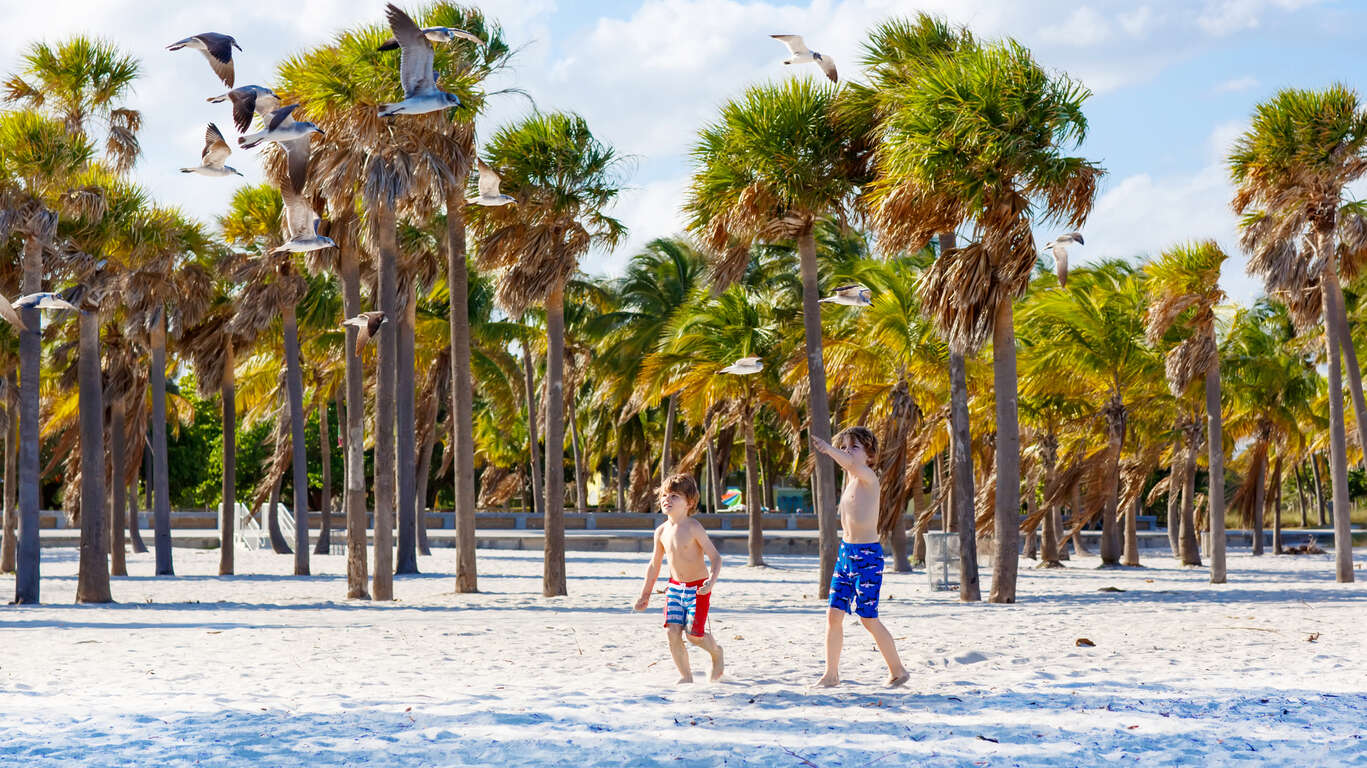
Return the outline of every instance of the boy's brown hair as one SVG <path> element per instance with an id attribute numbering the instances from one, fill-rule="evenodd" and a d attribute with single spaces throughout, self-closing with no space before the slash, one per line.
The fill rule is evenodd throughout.
<path id="1" fill-rule="evenodd" d="M 832 445 L 840 449 L 847 441 L 857 443 L 863 448 L 869 466 L 876 466 L 877 452 L 877 439 L 873 431 L 863 426 L 853 426 L 845 429 L 838 433 L 832 440 Z"/>
<path id="2" fill-rule="evenodd" d="M 695 515 L 698 509 L 699 491 L 695 480 L 691 475 L 684 473 L 676 473 L 665 478 L 660 487 L 658 493 L 662 495 L 670 493 L 678 493 L 683 496 L 689 506 L 688 515 Z"/>

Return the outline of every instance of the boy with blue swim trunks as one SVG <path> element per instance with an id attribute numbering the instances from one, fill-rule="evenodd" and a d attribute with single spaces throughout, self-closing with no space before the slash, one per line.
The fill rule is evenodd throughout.
<path id="1" fill-rule="evenodd" d="M 814 436 L 812 440 L 815 449 L 832 458 L 845 471 L 846 481 L 838 505 L 842 537 L 838 559 L 831 581 L 825 648 L 825 673 L 815 685 L 822 687 L 833 687 L 839 683 L 839 659 L 843 644 L 843 621 L 846 614 L 854 613 L 873 637 L 889 669 L 888 687 L 900 687 L 910 679 L 901 661 L 890 633 L 878 618 L 878 605 L 884 559 L 877 528 L 881 485 L 873 468 L 878 442 L 870 429 L 859 426 L 845 429 L 834 437 L 834 446 Z"/>

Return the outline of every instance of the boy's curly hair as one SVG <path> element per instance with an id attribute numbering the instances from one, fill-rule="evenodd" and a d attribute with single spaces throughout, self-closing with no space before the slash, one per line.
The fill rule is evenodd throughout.
<path id="1" fill-rule="evenodd" d="M 665 478 L 658 490 L 660 495 L 676 492 L 683 496 L 689 506 L 688 515 L 696 514 L 698 509 L 699 491 L 695 480 L 690 474 L 682 473 L 676 473 Z"/>
<path id="2" fill-rule="evenodd" d="M 853 426 L 840 431 L 831 441 L 833 446 L 840 448 L 848 442 L 858 443 L 866 453 L 867 462 L 871 467 L 876 466 L 877 452 L 877 439 L 873 431 L 864 426 Z"/>

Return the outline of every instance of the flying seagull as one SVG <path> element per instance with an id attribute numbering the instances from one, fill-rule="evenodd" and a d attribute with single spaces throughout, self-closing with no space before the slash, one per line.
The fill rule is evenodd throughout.
<path id="1" fill-rule="evenodd" d="M 789 58 L 784 61 L 785 65 L 815 62 L 832 82 L 839 82 L 835 63 L 828 57 L 808 49 L 800 35 L 771 35 L 772 38 L 782 41 L 788 48 L 791 54 Z"/>
<path id="2" fill-rule="evenodd" d="M 201 51 L 214 71 L 227 87 L 232 88 L 234 80 L 234 67 L 232 59 L 232 49 L 242 50 L 232 36 L 209 32 L 189 37 L 167 46 L 168 51 L 176 51 L 186 47 Z"/>
<path id="3" fill-rule="evenodd" d="M 0 296 L 0 317 L 17 329 L 23 330 L 26 327 L 19 316 L 13 305 L 4 296 Z"/>
<path id="4" fill-rule="evenodd" d="M 325 135 L 324 131 L 311 122 L 295 121 L 290 114 L 299 107 L 297 103 L 278 109 L 271 113 L 264 129 L 259 132 L 239 137 L 238 142 L 243 149 L 250 149 L 265 141 L 272 141 L 280 144 L 287 154 L 289 174 L 292 190 L 296 195 L 302 192 L 306 178 L 310 152 L 310 133 Z"/>
<path id="5" fill-rule="evenodd" d="M 231 149 L 215 124 L 209 122 L 205 135 L 205 145 L 202 151 L 202 161 L 200 166 L 179 169 L 184 173 L 194 173 L 205 176 L 220 177 L 231 175 L 242 175 L 239 171 L 224 164 L 227 158 L 231 153 Z"/>
<path id="6" fill-rule="evenodd" d="M 434 53 L 430 42 L 423 32 L 406 13 L 391 3 L 386 7 L 386 14 L 395 38 L 401 47 L 400 79 L 404 89 L 405 98 L 401 102 L 380 105 L 379 117 L 389 117 L 401 114 L 423 114 L 459 106 L 461 101 L 454 95 L 438 89 L 433 65 Z"/>
<path id="7" fill-rule="evenodd" d="M 476 35 L 467 31 L 449 27 L 440 26 L 423 28 L 421 32 L 428 40 L 434 43 L 449 43 L 457 39 L 467 40 L 481 46 L 485 45 L 484 41 Z M 385 41 L 377 48 L 381 51 L 388 51 L 397 49 L 401 46 L 395 38 L 391 37 Z"/>
<path id="8" fill-rule="evenodd" d="M 267 120 L 272 112 L 280 108 L 281 104 L 277 95 L 269 89 L 258 85 L 247 85 L 231 90 L 224 94 L 206 99 L 211 103 L 221 103 L 225 101 L 231 101 L 233 108 L 233 121 L 239 133 L 244 133 L 249 129 L 253 113 L 260 114 L 263 120 Z"/>
<path id="9" fill-rule="evenodd" d="M 39 292 L 23 296 L 15 300 L 12 306 L 18 309 L 26 309 L 31 308 L 41 310 L 77 310 L 77 307 L 65 300 L 60 294 L 49 292 Z"/>
<path id="10" fill-rule="evenodd" d="M 1079 245 L 1085 245 L 1082 234 L 1078 232 L 1072 232 L 1057 236 L 1053 241 L 1046 244 L 1044 248 L 1051 252 L 1055 260 L 1055 268 L 1061 289 L 1066 287 L 1068 268 L 1068 254 L 1066 246 L 1071 243 L 1075 243 Z"/>
<path id="11" fill-rule="evenodd" d="M 730 365 L 720 370 L 719 373 L 739 375 L 748 375 L 760 372 L 763 368 L 762 360 L 758 357 L 744 357 L 738 359 Z"/>
<path id="12" fill-rule="evenodd" d="M 320 220 L 317 214 L 312 210 L 303 196 L 286 188 L 282 190 L 288 240 L 280 246 L 272 250 L 272 253 L 291 252 L 302 253 L 336 246 L 335 242 L 330 238 L 318 234 Z"/>
<path id="13" fill-rule="evenodd" d="M 867 287 L 857 284 L 849 284 L 835 288 L 833 295 L 819 300 L 824 303 L 834 303 L 848 306 L 865 307 L 871 305 L 871 291 Z"/>
<path id="14" fill-rule="evenodd" d="M 370 311 L 361 313 L 342 322 L 342 327 L 348 326 L 357 328 L 357 338 L 355 348 L 355 354 L 359 357 L 363 348 L 378 331 L 381 325 L 388 321 L 384 311 Z"/>
<path id="15" fill-rule="evenodd" d="M 493 169 L 481 160 L 477 159 L 479 196 L 466 199 L 467 204 L 476 204 L 484 206 L 499 206 L 516 203 L 515 199 L 508 195 L 501 193 L 499 189 L 501 178 Z"/>

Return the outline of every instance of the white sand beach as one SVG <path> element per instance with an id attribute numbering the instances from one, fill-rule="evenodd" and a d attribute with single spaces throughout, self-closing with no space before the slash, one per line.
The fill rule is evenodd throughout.
<path id="1" fill-rule="evenodd" d="M 1230 556 L 1230 584 L 1211 586 L 1204 570 L 1184 570 L 1155 555 L 1140 569 L 1098 570 L 1096 559 L 1075 560 L 1063 571 L 1022 570 L 1018 605 L 960 604 L 953 594 L 929 592 L 924 573 L 886 575 L 882 612 L 913 675 L 905 690 L 884 690 L 885 669 L 863 629 L 849 625 L 840 688 L 809 690 L 821 670 L 822 605 L 815 600 L 815 557 L 775 556 L 764 570 L 729 564 L 716 591 L 710 627 L 727 652 L 724 681 L 676 688 L 655 598 L 649 613 L 630 612 L 645 563 L 639 554 L 570 552 L 570 597 L 540 598 L 540 553 L 480 550 L 480 595 L 453 595 L 453 550 L 420 561 L 426 575 L 397 579 L 397 603 L 345 602 L 342 556 L 314 557 L 315 577 L 293 577 L 289 556 L 240 552 L 238 577 L 217 577 L 217 552 L 176 550 L 177 578 L 153 578 L 151 554 L 130 557 L 131 578 L 114 580 L 115 606 L 74 605 L 75 552 L 44 551 L 44 605 L 0 610 L 0 766 L 250 765 L 267 766 L 759 766 L 1042 765 L 1367 765 L 1367 688 L 1364 583 L 1335 584 L 1330 556 Z M 0 577 L 0 594 L 13 592 L 13 576 Z M 706 656 L 694 649 L 695 672 L 705 670 Z"/>

